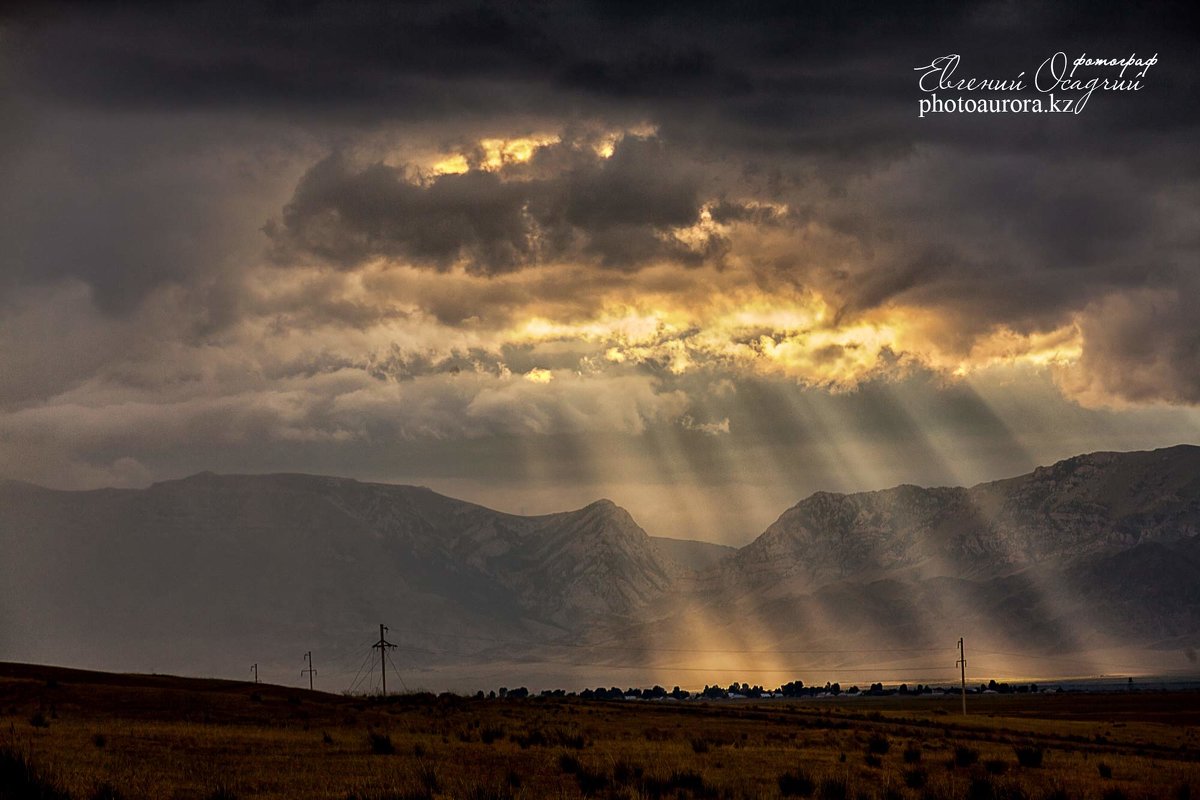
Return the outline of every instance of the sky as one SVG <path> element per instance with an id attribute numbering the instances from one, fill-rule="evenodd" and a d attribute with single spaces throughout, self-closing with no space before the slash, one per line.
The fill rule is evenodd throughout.
<path id="1" fill-rule="evenodd" d="M 651 534 L 743 544 L 809 492 L 874 490 L 900 483 L 959 485 L 1010 476 L 1076 453 L 1200 442 L 1200 159 L 1197 24 L 1187 4 L 917 3 L 473 3 L 15 3 L 0 17 L 0 476 L 61 488 L 134 487 L 198 472 L 309 472 L 421 485 L 507 511 L 544 514 L 611 497 Z M 919 113 L 921 68 L 957 53 L 957 79 L 1025 80 L 1021 91 L 944 88 L 939 97 L 1049 98 L 1032 83 L 1056 52 L 1067 58 L 1156 58 L 1133 91 L 1094 90 L 1078 113 Z M 1108 65 L 1077 68 L 1081 81 L 1121 72 Z"/>

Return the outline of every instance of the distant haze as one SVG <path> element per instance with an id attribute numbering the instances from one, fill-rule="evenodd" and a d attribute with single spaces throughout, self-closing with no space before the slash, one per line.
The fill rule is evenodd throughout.
<path id="1" fill-rule="evenodd" d="M 785 510 L 761 535 L 740 549 L 650 537 L 617 503 L 602 499 L 573 511 L 530 517 L 500 513 L 425 489 L 294 474 L 226 476 L 206 473 L 140 490 L 55 491 L 16 482 L 0 483 L 0 545 L 8 556 L 0 566 L 0 658 L 127 670 L 242 677 L 252 662 L 272 681 L 297 683 L 302 653 L 313 650 L 323 688 L 368 690 L 379 677 L 370 646 L 384 622 L 397 647 L 387 665 L 398 681 L 433 689 L 655 683 L 690 685 L 741 680 L 774 685 L 798 678 L 808 681 L 952 680 L 956 638 L 968 638 L 973 675 L 998 678 L 1197 672 L 1195 649 L 1200 643 L 1200 447 L 1182 446 L 1148 452 L 1090 454 L 971 489 L 902 487 L 862 494 L 816 493 Z"/>

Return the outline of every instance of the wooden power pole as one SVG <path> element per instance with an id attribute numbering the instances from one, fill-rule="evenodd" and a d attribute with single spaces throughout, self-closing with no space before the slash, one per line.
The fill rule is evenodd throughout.
<path id="1" fill-rule="evenodd" d="M 312 654 L 309 650 L 305 655 L 305 659 L 308 663 L 308 667 L 302 671 L 302 674 L 308 674 L 310 682 L 310 691 L 313 690 L 313 677 L 316 673 L 316 670 L 312 666 Z"/>
<path id="2" fill-rule="evenodd" d="M 386 697 L 386 651 L 389 647 L 394 649 L 396 645 L 391 643 L 386 640 L 385 635 L 389 629 L 384 625 L 380 623 L 380 638 L 378 642 L 372 645 L 373 648 L 380 648 L 381 679 L 382 693 Z"/>
<path id="3" fill-rule="evenodd" d="M 254 675 L 254 682 L 255 684 L 259 683 L 258 668 L 258 664 L 256 663 L 252 665 L 251 670 Z"/>
<path id="4" fill-rule="evenodd" d="M 961 693 L 962 713 L 965 717 L 967 713 L 966 706 L 966 695 L 965 672 L 966 661 L 965 657 L 964 640 L 960 637 L 958 642 L 958 646 L 960 657 L 956 663 L 960 666 L 961 672 Z"/>

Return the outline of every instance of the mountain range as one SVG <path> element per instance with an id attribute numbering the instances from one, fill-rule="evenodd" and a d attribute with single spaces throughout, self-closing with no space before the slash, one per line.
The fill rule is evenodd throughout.
<path id="1" fill-rule="evenodd" d="M 298 653 L 313 650 L 334 686 L 369 664 L 380 621 L 389 625 L 400 673 L 416 674 L 436 689 L 498 679 L 619 683 L 639 677 L 697 683 L 709 675 L 742 674 L 769 682 L 792 673 L 941 677 L 952 663 L 957 637 L 969 637 L 979 662 L 1014 675 L 1187 670 L 1200 640 L 1200 447 L 1182 445 L 1151 452 L 1083 454 L 1021 476 L 965 488 L 899 487 L 857 494 L 815 493 L 788 509 L 757 538 L 740 548 L 649 536 L 625 510 L 605 499 L 574 511 L 538 516 L 506 514 L 420 488 L 307 475 L 197 475 L 136 490 L 57 491 L 11 480 L 0 484 L 0 658 L 130 670 L 238 676 L 251 661 L 291 669 Z"/>

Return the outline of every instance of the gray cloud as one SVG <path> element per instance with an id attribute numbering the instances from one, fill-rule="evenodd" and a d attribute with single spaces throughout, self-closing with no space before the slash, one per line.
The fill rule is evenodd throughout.
<path id="1" fill-rule="evenodd" d="M 656 259 L 698 264 L 721 246 L 716 240 L 698 252 L 674 238 L 671 230 L 698 222 L 702 200 L 695 170 L 653 138 L 626 137 L 617 142 L 612 156 L 606 159 L 571 142 L 541 148 L 531 164 L 486 171 L 481 169 L 437 176 L 422 183 L 413 178 L 414 169 L 375 163 L 359 168 L 338 152 L 317 163 L 305 174 L 279 220 L 266 226 L 280 261 L 311 255 L 340 267 L 353 267 L 375 258 L 389 258 L 444 270 L 462 262 L 470 272 L 489 274 L 508 272 L 533 265 L 582 258 L 610 268 L 634 269 Z"/>
<path id="2" fill-rule="evenodd" d="M 1070 403 L 1200 404 L 1200 347 L 1191 313 L 1200 303 L 1194 272 L 1200 250 L 1200 166 L 1194 142 L 1200 104 L 1194 12 L 1184 3 L 1075 5 L 986 1 L 955 5 L 587 3 L 555 7 L 465 3 L 42 3 L 4 9 L 0 22 L 0 327 L 0 472 L 79 485 L 136 481 L 198 469 L 307 469 L 395 478 L 468 475 L 491 483 L 545 476 L 587 482 L 590 457 L 612 472 L 721 481 L 750 469 L 780 497 L 828 478 L 842 488 L 960 478 L 927 430 L 954 442 L 974 479 L 1037 463 L 1012 442 L 1046 442 L 1037 462 L 1096 447 L 1165 445 L 1196 430 L 1187 408 L 1103 412 Z M 784 380 L 764 387 L 713 362 L 676 377 L 668 352 L 616 367 L 590 343 L 481 341 L 527 314 L 589 321 L 604 298 L 635 293 L 686 300 L 748 287 L 782 296 L 814 291 L 848 324 L 898 308 L 938 319 L 938 345 L 962 353 L 1000 326 L 1026 334 L 1078 323 L 1084 348 L 1077 365 L 1053 372 L 1067 399 L 1052 394 L 1048 370 L 973 398 L 963 385 L 912 368 L 832 397 Z M 914 67 L 950 50 L 964 54 L 963 74 L 1007 77 L 1058 50 L 1099 54 L 1160 53 L 1144 93 L 1094 98 L 1085 115 L 917 118 Z M 534 130 L 563 135 L 527 163 L 430 179 L 398 164 L 411 156 Z M 577 144 L 577 130 L 632 130 L 647 122 L 657 134 L 623 139 L 609 160 Z M 698 220 L 705 202 L 724 233 L 684 244 L 671 233 Z M 545 386 L 520 379 L 533 368 L 561 375 Z M 623 460 L 604 461 L 613 438 L 626 437 Z M 878 460 L 868 445 L 892 437 Z M 812 357 L 840 356 L 838 343 Z"/>

